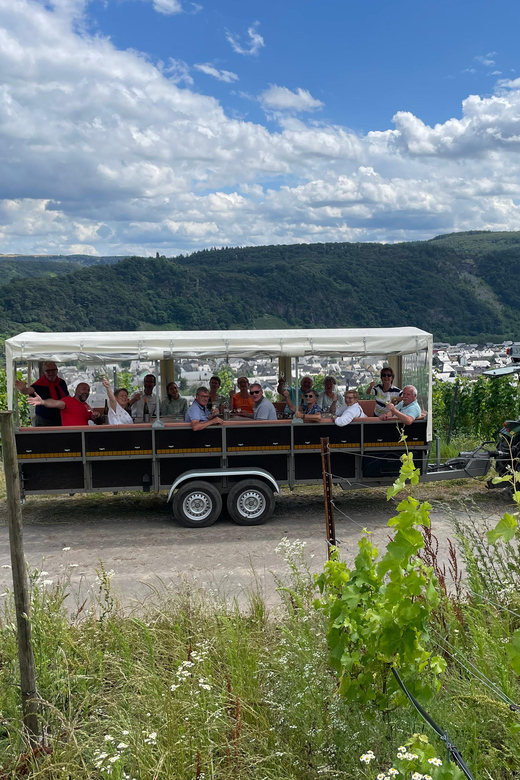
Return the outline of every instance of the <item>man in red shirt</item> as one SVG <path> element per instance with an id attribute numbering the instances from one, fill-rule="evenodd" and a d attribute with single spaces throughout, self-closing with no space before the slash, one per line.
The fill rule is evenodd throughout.
<path id="1" fill-rule="evenodd" d="M 61 410 L 61 420 L 62 426 L 77 426 L 88 425 L 89 421 L 94 419 L 99 416 L 99 412 L 95 412 L 87 405 L 87 400 L 90 393 L 90 386 L 86 383 L 79 383 L 76 388 L 74 396 L 68 396 L 60 400 L 50 399 L 43 399 L 35 393 L 33 396 L 28 396 L 28 403 L 33 406 L 42 405 L 48 408 L 57 409 Z"/>

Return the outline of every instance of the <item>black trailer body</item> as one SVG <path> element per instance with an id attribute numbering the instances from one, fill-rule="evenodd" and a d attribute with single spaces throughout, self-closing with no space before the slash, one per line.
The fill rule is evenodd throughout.
<path id="1" fill-rule="evenodd" d="M 401 454 L 409 448 L 422 475 L 426 473 L 429 449 L 426 439 L 426 420 L 418 420 L 406 428 L 407 444 L 400 443 L 400 428 L 393 422 L 359 421 L 342 428 L 330 423 L 295 425 L 287 420 L 269 422 L 229 422 L 223 426 L 212 426 L 195 433 L 188 424 L 174 423 L 158 429 L 148 425 L 63 428 L 19 428 L 16 435 L 22 489 L 25 495 L 48 493 L 99 492 L 126 490 L 170 490 L 182 475 L 201 469 L 219 471 L 212 479 L 221 492 L 226 492 L 237 479 L 227 474 L 235 469 L 264 470 L 280 485 L 310 484 L 321 483 L 322 477 L 320 438 L 329 437 L 334 481 L 346 489 L 391 483 L 399 471 Z"/>

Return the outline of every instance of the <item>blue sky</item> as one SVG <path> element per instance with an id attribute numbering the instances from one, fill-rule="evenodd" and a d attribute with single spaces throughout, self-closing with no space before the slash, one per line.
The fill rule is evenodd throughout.
<path id="1" fill-rule="evenodd" d="M 363 132 L 390 127 L 396 110 L 412 111 L 430 125 L 460 114 L 461 102 L 470 93 L 489 94 L 500 76 L 511 79 L 519 66 L 518 41 L 520 3 L 469 1 L 423 3 L 411 0 L 395 2 L 352 2 L 348 0 L 297 2 L 290 0 L 258 3 L 209 0 L 197 14 L 193 5 L 185 3 L 188 13 L 174 15 L 154 14 L 149 5 L 138 2 L 93 2 L 89 7 L 92 28 L 110 36 L 117 47 L 144 51 L 156 61 L 174 57 L 192 65 L 203 61 L 238 74 L 239 82 L 219 88 L 200 75 L 196 79 L 197 90 L 216 95 L 226 109 L 257 121 L 266 122 L 261 110 L 240 97 L 240 93 L 257 94 L 273 83 L 307 90 L 325 104 L 323 115 L 329 120 Z M 248 43 L 247 29 L 255 23 L 265 43 L 256 56 L 244 56 L 234 52 L 225 37 L 228 31 Z M 493 60 L 493 65 L 485 66 L 484 59 Z"/>
<path id="2" fill-rule="evenodd" d="M 520 230 L 520 67 L 517 38 L 520 6 L 512 2 L 326 2 L 199 0 L 0 0 L 0 74 L 0 252 L 120 254 L 174 254 L 208 246 L 325 241 L 392 241 L 422 239 L 443 232 L 473 229 Z"/>

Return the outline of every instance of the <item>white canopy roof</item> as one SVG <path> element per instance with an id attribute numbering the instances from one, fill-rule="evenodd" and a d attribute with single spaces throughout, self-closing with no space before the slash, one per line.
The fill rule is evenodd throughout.
<path id="1" fill-rule="evenodd" d="M 403 355 L 426 349 L 433 344 L 433 335 L 413 327 L 397 328 L 285 330 L 184 331 L 73 332 L 49 333 L 26 332 L 6 340 L 5 344 L 8 375 L 14 361 L 42 360 L 96 362 L 132 360 L 158 360 L 171 357 L 188 356 L 198 358 L 219 357 L 251 359 L 257 357 L 293 357 L 316 354 L 325 355 Z"/>

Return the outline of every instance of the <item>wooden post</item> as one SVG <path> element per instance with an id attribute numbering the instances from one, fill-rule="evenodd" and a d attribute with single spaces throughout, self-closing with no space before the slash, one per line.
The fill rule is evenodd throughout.
<path id="1" fill-rule="evenodd" d="M 327 556 L 330 560 L 332 546 L 337 546 L 334 515 L 332 501 L 333 501 L 332 490 L 331 463 L 329 444 L 329 438 L 321 438 L 322 466 L 323 483 L 324 491 L 325 512 L 327 541 Z"/>
<path id="2" fill-rule="evenodd" d="M 23 721 L 30 744 L 34 747 L 38 742 L 38 704 L 36 690 L 35 665 L 31 636 L 29 584 L 23 545 L 23 532 L 17 454 L 15 441 L 12 411 L 0 412 L 0 431 L 2 439 L 3 463 L 6 483 L 7 506 L 13 585 L 17 625 L 17 637 L 22 701 Z"/>

